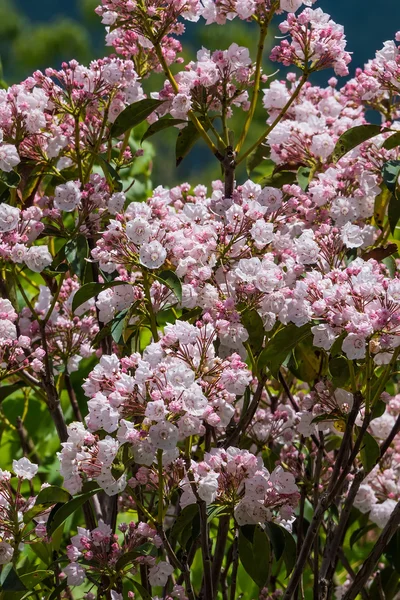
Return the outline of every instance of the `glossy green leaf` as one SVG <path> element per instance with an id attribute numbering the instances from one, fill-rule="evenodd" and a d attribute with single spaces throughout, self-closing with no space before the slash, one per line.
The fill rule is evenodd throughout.
<path id="1" fill-rule="evenodd" d="M 388 150 L 390 150 L 400 146 L 400 132 L 396 132 L 388 138 L 385 141 L 382 146 L 384 148 Z"/>
<path id="2" fill-rule="evenodd" d="M 191 121 L 189 121 L 187 126 L 180 131 L 177 138 L 175 151 L 176 155 L 176 166 L 180 165 L 182 161 L 188 154 L 197 141 L 199 140 L 201 136 L 197 129 Z M 200 122 L 205 130 L 207 132 L 210 126 L 208 122 L 200 118 Z M 209 120 L 213 121 L 216 117 L 213 117 Z"/>
<path id="3" fill-rule="evenodd" d="M 266 347 L 261 353 L 258 360 L 258 366 L 259 370 L 268 368 L 275 378 L 277 377 L 280 368 L 291 351 L 295 348 L 297 344 L 311 335 L 311 324 L 307 323 L 300 328 L 293 324 L 290 324 L 276 333 L 274 337 L 268 341 Z"/>
<path id="4" fill-rule="evenodd" d="M 13 592 L 26 591 L 27 589 L 15 570 L 11 562 L 3 566 L 0 576 L 0 589 L 5 592 Z"/>
<path id="5" fill-rule="evenodd" d="M 179 302 L 183 301 L 182 300 L 182 285 L 180 280 L 174 271 L 164 270 L 158 275 L 156 275 L 156 279 L 173 291 Z"/>
<path id="6" fill-rule="evenodd" d="M 188 122 L 181 119 L 177 119 L 164 117 L 151 124 L 147 130 L 144 134 L 141 140 L 141 143 L 153 135 L 168 128 L 178 125 L 183 124 Z"/>
<path id="7" fill-rule="evenodd" d="M 80 279 L 83 277 L 87 264 L 87 259 L 89 256 L 89 248 L 87 239 L 83 234 L 78 234 L 77 236 L 67 242 L 63 248 L 66 260 L 73 274 L 76 274 Z"/>
<path id="8" fill-rule="evenodd" d="M 111 190 L 117 192 L 121 192 L 123 189 L 123 185 L 120 177 L 118 173 L 112 165 L 104 158 L 100 155 L 97 155 L 96 158 L 102 169 L 108 184 Z"/>
<path id="9" fill-rule="evenodd" d="M 121 344 L 124 342 L 123 337 L 123 333 L 126 326 L 126 321 L 129 309 L 125 309 L 119 313 L 113 319 L 111 323 L 111 327 L 110 332 L 113 339 L 117 344 Z"/>
<path id="10" fill-rule="evenodd" d="M 253 540 L 250 541 L 241 527 L 239 533 L 239 558 L 242 565 L 245 570 L 255 583 L 261 588 L 263 588 L 268 579 L 270 566 L 269 562 L 270 550 L 268 539 L 265 533 L 259 525 L 254 530 Z"/>
<path id="11" fill-rule="evenodd" d="M 37 495 L 35 503 L 36 505 L 53 504 L 64 502 L 71 500 L 71 496 L 69 492 L 62 488 L 57 486 L 50 486 L 42 489 Z"/>
<path id="12" fill-rule="evenodd" d="M 6 385 L 0 387 L 0 402 L 23 387 L 27 385 L 23 381 L 19 381 L 14 384 Z"/>
<path id="13" fill-rule="evenodd" d="M 289 370 L 301 381 L 312 383 L 326 371 L 325 356 L 322 350 L 314 347 L 311 335 L 309 337 L 299 342 L 297 346 L 293 349 L 292 354 L 289 360 L 288 365 Z"/>
<path id="14" fill-rule="evenodd" d="M 391 160 L 383 164 L 382 171 L 382 176 L 385 184 L 389 191 L 395 193 L 400 173 L 400 160 Z"/>
<path id="15" fill-rule="evenodd" d="M 161 105 L 164 101 L 148 98 L 146 98 L 128 106 L 120 113 L 111 127 L 110 133 L 112 137 L 118 137 L 125 133 L 128 130 L 136 126 L 142 122 Z"/>
<path id="16" fill-rule="evenodd" d="M 391 197 L 389 201 L 388 210 L 388 219 L 391 233 L 393 234 L 400 219 L 400 197 L 398 193 L 394 193 Z"/>
<path id="17" fill-rule="evenodd" d="M 64 578 L 60 584 L 54 589 L 50 596 L 48 600 L 58 600 L 61 596 L 62 598 L 61 593 L 67 588 L 68 584 L 67 578 Z"/>
<path id="18" fill-rule="evenodd" d="M 50 570 L 37 570 L 30 573 L 19 575 L 20 580 L 21 580 L 27 589 L 32 589 L 39 583 L 45 579 L 49 577 L 54 577 L 54 572 Z"/>
<path id="19" fill-rule="evenodd" d="M 297 172 L 297 180 L 299 185 L 303 191 L 306 191 L 310 182 L 311 167 L 300 167 Z"/>
<path id="20" fill-rule="evenodd" d="M 251 177 L 253 181 L 258 182 L 264 177 L 271 176 L 274 170 L 276 165 L 270 158 L 270 148 L 265 144 L 260 144 L 248 157 L 246 163 L 247 174 Z"/>
<path id="21" fill-rule="evenodd" d="M 13 171 L 8 172 L 0 171 L 0 182 L 4 184 L 5 184 L 6 187 L 10 188 L 14 188 L 18 187 L 19 183 L 20 183 L 21 179 L 20 175 L 17 172 Z"/>
<path id="22" fill-rule="evenodd" d="M 67 518 L 81 508 L 84 503 L 101 490 L 100 488 L 95 488 L 95 489 L 77 496 L 65 504 L 57 504 L 51 512 L 47 524 L 47 533 L 50 537 L 56 529 L 65 522 Z"/>
<path id="23" fill-rule="evenodd" d="M 337 388 L 342 388 L 349 382 L 350 378 L 350 371 L 348 362 L 346 358 L 338 356 L 330 359 L 329 364 L 329 370 L 332 377 L 332 381 L 333 385 Z"/>
<path id="24" fill-rule="evenodd" d="M 376 136 L 389 130 L 378 125 L 367 124 L 356 126 L 344 132 L 339 138 L 336 144 L 333 154 L 333 161 L 336 162 L 350 151 L 366 141 Z"/>
<path id="25" fill-rule="evenodd" d="M 296 173 L 291 171 L 278 171 L 271 174 L 263 178 L 258 182 L 263 188 L 266 187 L 282 188 L 285 185 L 289 185 L 295 183 L 296 179 Z"/>
<path id="26" fill-rule="evenodd" d="M 179 540 L 180 536 L 185 529 L 190 526 L 192 522 L 199 513 L 198 505 L 197 504 L 191 504 L 185 507 L 180 513 L 176 519 L 172 527 L 170 532 L 170 536 L 171 540 Z"/>
<path id="27" fill-rule="evenodd" d="M 120 281 L 112 281 L 114 282 L 102 283 L 96 283 L 94 282 L 83 285 L 80 289 L 78 289 L 73 298 L 72 305 L 72 311 L 74 312 L 77 308 L 90 299 L 99 295 L 103 291 L 116 286 L 121 285 L 127 285 L 126 282 Z"/>
<path id="28" fill-rule="evenodd" d="M 258 313 L 255 309 L 251 310 L 246 310 L 241 316 L 241 321 L 243 325 L 246 329 L 249 335 L 248 342 L 253 353 L 254 354 L 258 353 L 261 349 L 263 344 L 264 336 L 264 325 L 262 319 Z"/>

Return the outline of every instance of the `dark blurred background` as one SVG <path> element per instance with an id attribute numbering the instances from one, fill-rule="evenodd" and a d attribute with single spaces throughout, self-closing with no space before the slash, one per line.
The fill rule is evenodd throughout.
<path id="1" fill-rule="evenodd" d="M 47 66 L 58 67 L 63 60 L 74 58 L 81 62 L 86 62 L 103 56 L 110 51 L 104 47 L 104 27 L 93 10 L 101 0 L 0 0 L 0 53 L 3 69 L 3 77 L 9 84 L 20 81 L 36 69 L 43 69 Z M 350 73 L 374 55 L 376 49 L 381 48 L 384 41 L 393 38 L 396 31 L 400 30 L 400 0 L 318 0 L 315 7 L 319 6 L 337 22 L 344 25 L 348 41 L 348 50 L 353 53 L 353 60 L 350 66 Z M 176 171 L 173 147 L 176 131 L 171 131 L 155 143 L 163 153 L 162 165 L 155 164 L 154 183 L 173 184 L 184 179 L 194 183 L 200 182 L 203 177 L 219 177 L 218 167 L 209 162 L 205 149 L 200 146 Z M 238 44 L 248 46 L 254 55 L 257 36 L 255 26 L 246 24 L 236 19 L 225 27 L 189 24 L 184 39 L 184 57 L 189 60 L 195 57 L 195 52 L 204 45 L 211 49 L 224 49 L 234 41 Z M 257 112 L 249 143 L 261 133 L 265 117 L 261 107 Z M 333 73 L 323 72 L 315 75 L 314 82 L 322 86 Z M 231 129 L 240 131 L 244 114 L 238 114 L 231 121 Z M 263 72 L 272 73 L 276 71 L 277 65 L 265 63 Z"/>

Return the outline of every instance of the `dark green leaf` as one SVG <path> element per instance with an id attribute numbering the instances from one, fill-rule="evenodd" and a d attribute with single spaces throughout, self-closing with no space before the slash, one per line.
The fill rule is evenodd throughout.
<path id="1" fill-rule="evenodd" d="M 270 176 L 273 172 L 276 166 L 274 162 L 269 158 L 270 154 L 270 150 L 268 146 L 264 144 L 260 144 L 248 157 L 246 163 L 247 174 L 252 178 L 253 181 L 258 182 L 264 177 Z"/>
<path id="2" fill-rule="evenodd" d="M 198 507 L 197 503 L 195 504 L 191 504 L 185 507 L 178 516 L 173 526 L 172 526 L 170 534 L 171 540 L 178 540 L 184 529 L 188 527 L 192 522 L 194 518 L 198 515 Z"/>
<path id="3" fill-rule="evenodd" d="M 143 121 L 163 103 L 163 101 L 147 98 L 130 105 L 120 113 L 111 127 L 110 133 L 112 137 L 118 137 L 123 134 L 128 130 L 139 124 Z"/>
<path id="4" fill-rule="evenodd" d="M 259 588 L 263 588 L 268 579 L 269 571 L 269 559 L 270 551 L 268 539 L 265 532 L 258 525 L 254 530 L 254 535 L 252 543 L 246 536 L 240 527 L 239 536 L 239 555 L 240 561 L 243 567 L 248 574 L 258 586 Z"/>
<path id="5" fill-rule="evenodd" d="M 306 191 L 310 182 L 311 167 L 300 167 L 297 172 L 297 180 L 299 185 L 303 191 Z"/>
<path id="6" fill-rule="evenodd" d="M 393 193 L 395 193 L 398 180 L 400 172 L 400 160 L 392 160 L 385 163 L 382 168 L 382 176 L 387 188 Z"/>
<path id="7" fill-rule="evenodd" d="M 388 219 L 390 227 L 391 233 L 393 234 L 396 228 L 398 222 L 400 218 L 400 198 L 398 193 L 394 193 L 391 197 L 389 201 L 388 210 Z"/>
<path id="8" fill-rule="evenodd" d="M 380 450 L 379 445 L 372 435 L 365 431 L 363 438 L 360 452 L 362 464 L 367 473 L 374 467 L 379 458 L 380 454 Z"/>
<path id="9" fill-rule="evenodd" d="M 400 531 L 398 530 L 393 536 L 386 547 L 384 553 L 387 559 L 391 566 L 395 568 L 400 575 Z"/>
<path id="10" fill-rule="evenodd" d="M 400 146 L 400 132 L 397 132 L 388 138 L 386 140 L 383 144 L 382 147 L 388 150 L 390 150 Z"/>
<path id="11" fill-rule="evenodd" d="M 160 274 L 156 276 L 156 279 L 173 291 L 179 302 L 183 301 L 182 300 L 182 285 L 180 280 L 174 271 L 164 270 Z"/>
<path id="12" fill-rule="evenodd" d="M 71 495 L 64 489 L 60 487 L 56 486 L 50 486 L 45 488 L 40 491 L 36 498 L 35 505 L 54 504 L 63 502 L 67 502 L 71 499 Z"/>
<path id="13" fill-rule="evenodd" d="M 285 538 L 283 528 L 273 522 L 269 522 L 265 524 L 267 534 L 271 542 L 273 551 L 276 559 L 278 562 L 284 552 L 285 548 Z"/>
<path id="14" fill-rule="evenodd" d="M 79 289 L 78 289 L 73 298 L 72 307 L 73 313 L 77 308 L 90 299 L 99 295 L 103 291 L 116 286 L 121 285 L 127 285 L 127 283 L 122 281 L 115 281 L 107 283 L 90 283 L 86 284 Z"/>
<path id="15" fill-rule="evenodd" d="M 249 335 L 248 342 L 254 355 L 257 354 L 261 349 L 263 344 L 264 336 L 264 325 L 262 319 L 258 313 L 255 309 L 251 310 L 246 310 L 241 316 L 241 321 L 243 325 L 246 329 Z"/>
<path id="16" fill-rule="evenodd" d="M 297 346 L 293 349 L 292 354 L 289 360 L 288 365 L 289 370 L 300 380 L 305 382 L 312 383 L 323 373 L 325 366 L 325 356 L 322 350 L 314 347 L 312 337 L 310 336 L 299 342 Z"/>
<path id="17" fill-rule="evenodd" d="M 21 179 L 20 175 L 14 171 L 7 172 L 1 171 L 0 172 L 0 182 L 1 182 L 6 185 L 5 186 L 10 188 L 14 188 L 18 187 L 19 183 L 20 183 Z"/>
<path id="18" fill-rule="evenodd" d="M 68 582 L 67 578 L 64 578 L 60 584 L 54 589 L 50 596 L 48 600 L 60 600 L 58 599 L 62 597 L 61 595 L 61 591 L 62 592 L 67 588 Z"/>
<path id="19" fill-rule="evenodd" d="M 27 589 L 23 582 L 21 580 L 17 573 L 14 569 L 12 562 L 3 566 L 2 571 L 0 577 L 0 589 L 3 591 L 15 592 L 22 591 L 26 591 Z"/>
<path id="20" fill-rule="evenodd" d="M 129 309 L 125 309 L 118 314 L 112 321 L 111 326 L 111 334 L 114 341 L 118 344 L 123 344 L 123 335 L 124 329 L 126 325 L 126 319 Z"/>
<path id="21" fill-rule="evenodd" d="M 373 125 L 369 124 L 367 125 L 362 125 L 351 128 L 342 134 L 336 144 L 333 154 L 333 161 L 336 162 L 350 151 L 366 141 L 382 133 L 389 131 L 389 130 L 378 125 Z"/>
<path id="22" fill-rule="evenodd" d="M 350 371 L 347 359 L 343 357 L 336 357 L 330 359 L 329 364 L 329 370 L 332 377 L 332 382 L 335 387 L 339 388 L 343 388 L 350 379 Z"/>
<path id="23" fill-rule="evenodd" d="M 277 465 L 278 460 L 279 462 L 279 455 L 272 451 L 270 448 L 266 447 L 263 451 L 262 453 L 262 457 L 265 468 L 270 472 L 272 472 L 275 468 Z"/>
<path id="24" fill-rule="evenodd" d="M 187 126 L 179 132 L 176 143 L 176 166 L 179 166 L 184 158 L 190 151 L 194 145 L 200 138 L 200 134 L 197 129 L 191 121 L 189 121 Z M 207 131 L 210 126 L 208 122 L 200 118 L 200 121 L 203 127 Z M 216 118 L 214 117 L 210 120 L 212 121 Z"/>
<path id="25" fill-rule="evenodd" d="M 98 154 L 96 158 L 102 168 L 104 174 L 108 184 L 111 190 L 117 192 L 121 192 L 123 189 L 123 185 L 120 177 L 118 173 L 110 163 Z"/>
<path id="26" fill-rule="evenodd" d="M 100 488 L 95 488 L 95 489 L 77 496 L 65 504 L 57 504 L 51 512 L 47 524 L 47 533 L 50 537 L 56 529 L 65 522 L 67 518 L 78 510 L 84 503 L 101 490 Z"/>
<path id="27" fill-rule="evenodd" d="M 151 596 L 150 595 L 142 585 L 135 581 L 132 581 L 132 582 L 135 587 L 137 591 L 140 595 L 140 598 L 143 600 L 152 600 Z"/>
<path id="28" fill-rule="evenodd" d="M 282 527 L 285 538 L 285 548 L 283 556 L 284 561 L 286 566 L 286 576 L 288 577 L 292 571 L 295 565 L 297 556 L 297 550 L 296 543 L 291 533 Z"/>
<path id="29" fill-rule="evenodd" d="M 375 529 L 376 525 L 370 523 L 369 525 L 361 527 L 352 532 L 349 542 L 350 544 L 350 548 L 353 548 L 354 544 L 370 531 L 373 529 Z"/>
<path id="30" fill-rule="evenodd" d="M 288 185 L 293 184 L 296 180 L 296 173 L 289 171 L 278 171 L 267 176 L 261 179 L 258 183 L 260 183 L 263 188 L 266 187 L 282 188 L 284 185 Z"/>
<path id="31" fill-rule="evenodd" d="M 87 265 L 87 259 L 89 255 L 89 249 L 87 240 L 85 236 L 79 233 L 77 236 L 67 242 L 63 248 L 66 260 L 73 274 L 77 275 L 79 279 L 82 279 Z"/>
<path id="32" fill-rule="evenodd" d="M 300 328 L 293 324 L 290 324 L 279 331 L 268 343 L 266 347 L 259 356 L 258 363 L 258 367 L 260 371 L 266 367 L 270 370 L 274 377 L 277 377 L 281 366 L 290 352 L 295 348 L 297 344 L 311 335 L 311 324 L 307 323 Z"/>
<path id="33" fill-rule="evenodd" d="M 124 569 L 125 567 L 129 565 L 133 565 L 133 563 L 135 559 L 142 555 L 140 551 L 134 550 L 126 553 L 121 556 L 118 560 L 115 566 L 116 571 L 120 571 Z"/>
<path id="34" fill-rule="evenodd" d="M 14 384 L 6 385 L 0 387 L 0 402 L 26 385 L 23 381 L 19 381 Z"/>
<path id="35" fill-rule="evenodd" d="M 161 131 L 171 127 L 185 123 L 187 123 L 187 121 L 180 119 L 176 119 L 164 117 L 151 124 L 147 130 L 144 134 L 141 140 L 141 143 L 151 136 Z"/>

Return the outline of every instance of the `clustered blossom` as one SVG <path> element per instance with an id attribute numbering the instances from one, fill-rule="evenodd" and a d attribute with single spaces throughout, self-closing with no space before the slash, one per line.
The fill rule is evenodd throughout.
<path id="1" fill-rule="evenodd" d="M 107 43 L 118 53 L 84 66 L 73 60 L 0 91 L 0 168 L 11 191 L 0 205 L 0 380 L 10 378 L 10 394 L 21 387 L 28 407 L 29 386 L 50 411 L 62 446 L 57 455 L 65 489 L 56 491 L 68 504 L 71 494 L 88 493 L 82 512 L 87 526 L 78 525 L 66 549 L 67 561 L 54 572 L 57 585 L 84 587 L 86 600 L 104 597 L 123 600 L 125 575 L 134 583 L 165 589 L 152 600 L 193 599 L 189 572 L 199 545 L 205 566 L 225 535 L 221 526 L 215 544 L 203 541 L 214 515 L 228 517 L 226 536 L 232 548 L 219 566 L 230 579 L 242 533 L 279 531 L 285 540 L 302 540 L 296 515 L 312 507 L 317 520 L 319 497 L 336 503 L 339 514 L 359 473 L 365 476 L 355 494 L 354 508 L 379 529 L 385 528 L 400 498 L 400 400 L 394 375 L 400 348 L 400 260 L 381 261 L 398 250 L 390 244 L 398 170 L 389 182 L 385 168 L 400 165 L 400 148 L 387 142 L 399 130 L 400 32 L 340 89 L 335 77 L 323 88 L 306 81 L 311 72 L 332 68 L 338 76 L 348 75 L 349 56 L 343 29 L 310 0 L 104 0 L 96 10 L 107 29 Z M 236 18 L 266 27 L 275 14 L 284 18 L 279 27 L 284 37 L 271 53 L 271 60 L 302 69 L 302 78 L 291 72 L 262 89 L 267 129 L 261 146 L 248 156 L 249 179 L 238 179 L 229 193 L 227 182 L 158 186 L 133 196 L 130 169 L 145 151 L 136 146 L 135 132 L 119 128 L 121 112 L 148 104 L 147 124 L 172 122 L 180 129 L 202 122 L 222 152 L 222 137 L 235 106 L 246 112 L 244 134 L 253 115 L 258 93 L 268 82 L 246 48 L 235 43 L 215 52 L 204 48 L 173 77 L 168 65 L 184 63 L 176 37 L 184 33 L 184 20 L 223 24 Z M 24 544 L 50 539 L 51 523 L 62 503 L 40 502 L 49 484 L 39 484 L 49 465 L 30 462 L 34 449 L 19 417 L 17 424 L 23 450 L 12 462 L 12 472 L 0 470 L 0 564 L 16 567 Z M 344 133 L 367 124 L 367 108 L 380 111 L 383 126 L 374 128 L 376 136 L 351 148 L 342 143 Z M 146 97 L 141 82 L 154 71 L 167 76 L 162 89 Z M 279 600 L 279 591 L 261 587 L 260 598 Z M 192 536 L 191 547 L 179 529 L 181 516 Z M 373 462 L 366 449 L 358 435 L 372 438 Z M 323 536 L 309 550 L 317 564 Z M 336 589 L 338 599 L 353 583 L 348 579 Z M 333 518 L 325 537 L 333 540 L 337 525 Z M 258 177 L 257 166 L 267 169 L 265 178 Z M 200 596 L 207 596 L 207 575 Z M 240 141 L 234 159 L 241 161 Z M 115 512 L 136 514 L 120 519 Z M 184 520 L 193 511 L 193 523 Z"/>
<path id="2" fill-rule="evenodd" d="M 278 26 L 281 32 L 290 36 L 291 40 L 283 39 L 280 44 L 272 49 L 270 59 L 282 63 L 286 66 L 295 65 L 305 72 L 317 71 L 326 68 L 333 67 L 337 75 L 344 76 L 348 74 L 347 66 L 351 60 L 350 54 L 345 50 L 346 40 L 342 26 L 337 24 L 325 13 L 319 8 L 315 9 L 307 8 L 297 16 L 292 13 Z"/>
<path id="3" fill-rule="evenodd" d="M 233 43 L 226 51 L 218 50 L 212 53 L 204 48 L 197 53 L 197 61 L 187 64 L 184 72 L 179 72 L 175 78 L 179 88 L 176 94 L 168 80 L 157 97 L 164 102 L 157 111 L 161 116 L 170 113 L 174 118 L 185 120 L 189 110 L 197 110 L 201 112 L 205 110 L 219 112 L 223 109 L 229 117 L 233 106 L 237 106 L 245 110 L 249 109 L 248 90 L 253 72 L 253 67 L 248 49 Z"/>

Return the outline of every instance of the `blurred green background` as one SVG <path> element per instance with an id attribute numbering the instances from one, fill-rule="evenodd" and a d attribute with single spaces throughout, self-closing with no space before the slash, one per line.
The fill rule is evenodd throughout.
<path id="1" fill-rule="evenodd" d="M 104 28 L 94 10 L 101 0 L 0 0 L 0 52 L 5 80 L 9 83 L 19 82 L 33 71 L 47 66 L 58 67 L 63 60 L 74 58 L 81 62 L 88 62 L 92 59 L 102 57 L 110 51 L 104 45 Z M 400 29 L 400 0 L 318 0 L 315 6 L 319 6 L 336 21 L 344 25 L 348 40 L 348 49 L 353 52 L 352 73 L 357 66 L 362 66 L 387 39 L 392 39 L 396 31 Z M 154 162 L 153 184 L 173 185 L 185 181 L 192 183 L 209 183 L 210 179 L 220 176 L 219 167 L 215 165 L 206 148 L 199 144 L 179 168 L 175 168 L 174 146 L 177 131 L 168 131 L 153 141 L 163 160 Z M 185 59 L 195 58 L 195 51 L 203 46 L 213 49 L 225 49 L 232 41 L 249 47 L 254 57 L 257 36 L 256 26 L 243 23 L 236 19 L 225 27 L 203 25 L 201 21 L 197 24 L 187 24 L 187 31 L 183 38 Z M 265 121 L 265 113 L 260 106 L 249 139 L 249 143 L 260 135 Z M 231 121 L 231 128 L 239 135 L 243 121 L 243 113 L 237 113 Z M 332 73 L 323 72 L 314 76 L 314 82 L 323 86 Z M 264 68 L 265 73 L 274 73 L 278 65 L 265 63 Z M 162 77 L 150 84 L 153 91 L 162 86 Z M 238 174 L 238 179 L 243 180 L 245 174 L 243 168 Z M 270 45 L 274 44 L 271 34 Z M 143 86 L 150 90 L 145 81 Z"/>

